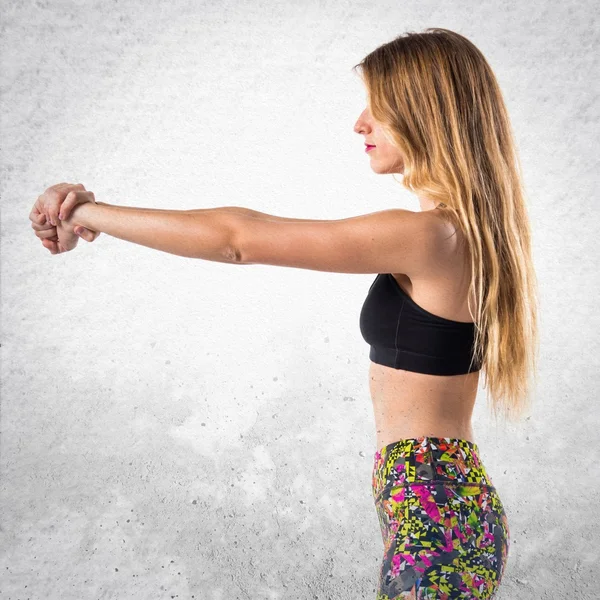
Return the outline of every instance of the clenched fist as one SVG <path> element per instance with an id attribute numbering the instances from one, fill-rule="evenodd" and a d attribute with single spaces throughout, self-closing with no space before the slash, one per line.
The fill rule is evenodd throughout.
<path id="1" fill-rule="evenodd" d="M 36 201 L 29 216 L 36 236 L 42 241 L 42 245 L 53 254 L 57 254 L 71 250 L 75 248 L 80 237 L 89 242 L 93 241 L 101 234 L 76 224 L 74 219 L 75 207 L 79 204 L 87 202 L 96 202 L 93 192 L 85 190 L 83 184 L 60 183 L 49 187 Z"/>

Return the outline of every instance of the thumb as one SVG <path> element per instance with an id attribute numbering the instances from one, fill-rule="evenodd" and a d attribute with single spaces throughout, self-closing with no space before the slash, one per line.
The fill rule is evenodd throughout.
<path id="1" fill-rule="evenodd" d="M 75 233 L 81 238 L 89 242 L 93 241 L 95 238 L 95 232 L 91 231 L 84 227 L 79 226 L 79 227 L 74 228 L 74 233 Z"/>

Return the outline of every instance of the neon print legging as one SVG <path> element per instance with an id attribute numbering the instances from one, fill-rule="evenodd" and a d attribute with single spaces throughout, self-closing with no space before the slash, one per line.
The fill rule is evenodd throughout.
<path id="1" fill-rule="evenodd" d="M 506 566 L 510 541 L 507 518 L 499 496 L 480 459 L 478 445 L 465 439 L 422 436 L 404 439 L 386 446 L 375 453 L 372 477 L 374 498 L 384 545 L 384 555 L 380 572 L 376 600 L 454 600 L 489 599 L 494 598 Z"/>

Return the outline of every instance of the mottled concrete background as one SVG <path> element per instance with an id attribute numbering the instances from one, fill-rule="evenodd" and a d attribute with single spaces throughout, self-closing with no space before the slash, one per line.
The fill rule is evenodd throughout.
<path id="1" fill-rule="evenodd" d="M 475 439 L 506 506 L 511 532 L 509 562 L 498 600 L 598 599 L 600 451 L 598 272 L 598 17 L 595 2 L 355 2 L 2 1 L 1 49 L 2 339 L 0 597 L 12 600 L 179 599 L 373 600 L 383 546 L 370 490 L 375 433 L 368 389 L 368 348 L 359 334 L 358 313 L 373 277 L 254 265 L 245 267 L 182 258 L 105 236 L 53 257 L 33 234 L 28 217 L 36 197 L 57 182 L 83 183 L 101 201 L 121 205 L 175 209 L 243 206 L 283 216 L 335 219 L 398 206 L 418 211 L 418 201 L 390 177 L 373 174 L 353 126 L 364 105 L 364 89 L 350 68 L 377 45 L 402 32 L 440 25 L 467 35 L 484 52 L 496 72 L 511 115 L 526 178 L 541 298 L 541 365 L 534 412 L 522 425 L 493 423 L 482 387 L 474 417 Z"/>

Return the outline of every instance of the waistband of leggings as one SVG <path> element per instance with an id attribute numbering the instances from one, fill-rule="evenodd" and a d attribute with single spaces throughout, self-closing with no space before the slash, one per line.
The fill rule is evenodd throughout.
<path id="1" fill-rule="evenodd" d="M 386 488 L 414 483 L 431 483 L 440 482 L 447 483 L 484 485 L 494 487 L 493 483 L 480 457 L 479 449 L 476 443 L 459 438 L 422 436 L 415 438 L 406 438 L 387 445 L 375 452 L 373 468 L 373 493 L 377 495 Z"/>

